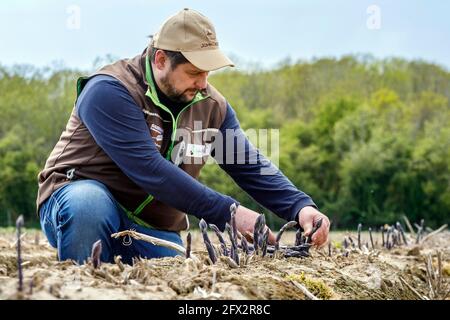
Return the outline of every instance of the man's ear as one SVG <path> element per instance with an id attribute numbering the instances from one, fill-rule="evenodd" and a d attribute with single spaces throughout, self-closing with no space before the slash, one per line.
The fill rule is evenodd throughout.
<path id="1" fill-rule="evenodd" d="M 160 70 L 163 70 L 166 66 L 167 63 L 169 63 L 167 55 L 165 54 L 163 50 L 157 50 L 155 54 L 155 58 L 154 62 L 156 67 Z"/>

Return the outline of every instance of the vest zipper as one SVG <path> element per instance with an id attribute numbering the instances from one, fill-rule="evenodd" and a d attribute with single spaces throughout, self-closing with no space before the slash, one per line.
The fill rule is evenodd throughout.
<path id="1" fill-rule="evenodd" d="M 178 122 L 182 113 L 188 108 L 196 103 L 205 100 L 210 96 L 204 96 L 199 93 L 195 96 L 193 100 L 179 112 L 176 118 L 174 117 L 172 113 L 167 107 L 160 103 L 159 99 L 156 94 L 152 94 L 157 92 L 152 78 L 150 65 L 148 55 L 146 58 L 146 79 L 149 85 L 149 87 L 145 95 L 151 99 L 154 104 L 166 112 L 171 116 L 172 120 L 172 128 L 171 141 L 169 147 L 167 151 L 166 159 L 169 160 L 171 159 L 171 154 L 174 147 L 175 141 Z M 143 221 L 137 217 L 142 211 L 154 198 L 151 194 L 138 206 L 134 212 L 129 212 L 126 208 L 122 207 L 125 211 L 129 218 L 133 219 L 136 223 L 149 227 L 151 227 Z"/>
<path id="2" fill-rule="evenodd" d="M 146 79 L 149 85 L 149 87 L 145 95 L 150 98 L 155 105 L 159 107 L 170 115 L 172 119 L 172 130 L 171 141 L 166 157 L 167 160 L 170 160 L 172 151 L 174 147 L 175 140 L 178 121 L 181 115 L 186 109 L 190 107 L 194 104 L 206 99 L 210 96 L 204 96 L 198 92 L 192 101 L 179 112 L 176 118 L 174 117 L 172 113 L 167 107 L 160 103 L 159 98 L 157 97 L 155 85 L 152 78 L 150 65 L 149 61 L 149 57 L 147 55 L 146 60 Z"/>

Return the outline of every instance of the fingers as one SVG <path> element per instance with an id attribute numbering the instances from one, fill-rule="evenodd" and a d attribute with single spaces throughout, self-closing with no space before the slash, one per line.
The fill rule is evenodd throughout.
<path id="1" fill-rule="evenodd" d="M 321 227 L 315 232 L 311 239 L 313 244 L 314 245 L 318 247 L 324 246 L 328 241 L 329 228 L 330 224 L 328 218 L 324 217 Z"/>
<path id="2" fill-rule="evenodd" d="M 312 220 L 313 219 L 306 221 L 303 223 L 304 234 L 305 236 L 309 236 L 312 231 L 313 227 Z M 313 235 L 313 237 L 312 240 L 314 237 Z"/>
<path id="3" fill-rule="evenodd" d="M 321 246 L 325 245 L 328 239 L 328 236 L 330 224 L 328 217 L 323 214 L 313 207 L 307 206 L 302 209 L 299 214 L 299 225 L 303 228 L 305 236 L 310 236 L 313 230 L 313 226 L 317 226 L 317 222 L 322 218 L 322 223 L 320 227 L 314 233 L 311 238 L 312 244 L 316 246 Z"/>
<path id="4" fill-rule="evenodd" d="M 249 243 L 253 243 L 253 232 L 249 231 L 244 231 L 246 232 L 242 233 L 243 235 Z"/>
<path id="5" fill-rule="evenodd" d="M 273 232 L 269 229 L 269 236 L 268 240 L 269 244 L 274 245 L 275 245 L 276 239 L 276 237 Z"/>

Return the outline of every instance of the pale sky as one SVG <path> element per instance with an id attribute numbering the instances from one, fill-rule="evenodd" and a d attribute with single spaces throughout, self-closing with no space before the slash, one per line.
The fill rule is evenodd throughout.
<path id="1" fill-rule="evenodd" d="M 239 61 L 259 62 L 268 68 L 288 56 L 294 60 L 318 57 L 339 57 L 346 54 L 371 54 L 379 58 L 395 56 L 411 59 L 418 58 L 437 63 L 450 69 L 450 1 L 442 0 L 415 1 L 397 0 L 372 1 L 362 0 L 281 0 L 277 1 L 251 0 L 192 0 L 188 1 L 120 0 L 1 0 L 0 5 L 0 64 L 8 66 L 15 64 L 32 64 L 40 67 L 50 65 L 57 61 L 69 67 L 84 69 L 90 69 L 96 57 L 103 57 L 108 54 L 122 58 L 136 56 L 147 44 L 147 35 L 155 33 L 166 18 L 185 7 L 197 10 L 210 18 L 215 25 L 221 48 L 227 53 L 239 57 Z M 366 13 L 370 5 L 375 5 L 380 19 L 373 11 Z"/>

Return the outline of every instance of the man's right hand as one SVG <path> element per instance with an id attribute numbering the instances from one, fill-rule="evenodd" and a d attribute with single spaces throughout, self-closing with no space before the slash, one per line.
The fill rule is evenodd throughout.
<path id="1" fill-rule="evenodd" d="M 243 206 L 239 205 L 236 211 L 235 220 L 236 218 L 236 226 L 238 230 L 245 236 L 249 233 L 253 236 L 254 226 L 257 218 L 259 214 L 258 213 Z M 268 237 L 269 244 L 275 244 L 275 236 L 269 228 L 269 239 Z"/>

